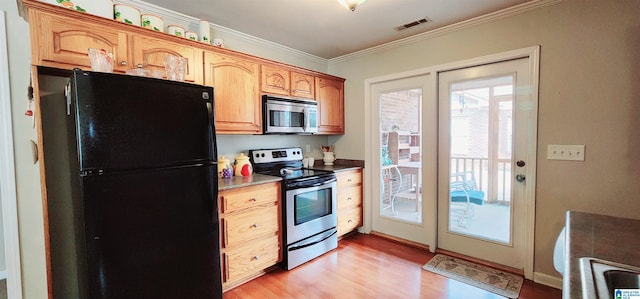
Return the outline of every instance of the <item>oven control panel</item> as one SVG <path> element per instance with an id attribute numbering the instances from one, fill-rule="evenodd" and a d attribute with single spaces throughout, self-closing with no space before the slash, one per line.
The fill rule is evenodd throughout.
<path id="1" fill-rule="evenodd" d="M 300 161 L 303 159 L 303 155 L 302 148 L 283 148 L 279 149 L 255 150 L 249 151 L 252 161 L 259 164 L 264 163 L 278 162 L 295 161 Z"/>

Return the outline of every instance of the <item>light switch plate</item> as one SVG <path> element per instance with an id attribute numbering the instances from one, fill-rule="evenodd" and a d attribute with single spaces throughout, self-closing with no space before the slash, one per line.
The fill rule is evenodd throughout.
<path id="1" fill-rule="evenodd" d="M 557 160 L 580 161 L 585 161 L 585 145 L 559 145 L 549 144 L 547 150 L 547 160 Z"/>

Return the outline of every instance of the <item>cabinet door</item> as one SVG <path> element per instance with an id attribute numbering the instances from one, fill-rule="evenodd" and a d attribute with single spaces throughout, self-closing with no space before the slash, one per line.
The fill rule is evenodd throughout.
<path id="1" fill-rule="evenodd" d="M 104 26 L 87 23 L 81 23 L 75 19 L 53 15 L 35 10 L 29 10 L 30 26 L 32 41 L 32 64 L 68 69 L 78 67 L 87 70 L 92 69 L 88 53 L 89 48 L 103 49 L 113 53 L 115 62 L 114 71 L 124 72 L 128 69 L 127 44 L 127 34 Z"/>
<path id="2" fill-rule="evenodd" d="M 261 90 L 266 93 L 295 97 L 295 98 L 314 99 L 315 97 L 315 76 L 269 65 L 261 65 Z"/>
<path id="3" fill-rule="evenodd" d="M 132 51 L 134 59 L 131 68 L 138 66 L 151 70 L 156 70 L 164 72 L 165 68 L 164 63 L 164 58 L 167 54 L 184 57 L 188 60 L 185 73 L 185 81 L 199 84 L 203 84 L 203 69 L 202 50 L 185 45 L 164 40 L 142 36 L 134 36 L 132 40 Z"/>
<path id="4" fill-rule="evenodd" d="M 316 100 L 318 101 L 319 113 L 319 125 L 318 134 L 344 134 L 344 81 L 339 79 L 316 77 Z"/>
<path id="5" fill-rule="evenodd" d="M 205 70 L 204 77 L 206 85 L 214 87 L 215 98 L 215 110 L 216 132 L 223 134 L 254 134 L 262 132 L 261 121 L 261 100 L 259 94 L 259 63 L 235 56 L 204 51 Z"/>
<path id="6" fill-rule="evenodd" d="M 296 72 L 292 71 L 291 74 L 291 96 L 299 98 L 314 99 L 315 97 L 315 77 L 311 75 Z"/>
<path id="7" fill-rule="evenodd" d="M 277 94 L 286 96 L 290 95 L 290 74 L 288 70 L 283 69 L 267 65 L 261 65 L 261 90 L 266 93 Z"/>

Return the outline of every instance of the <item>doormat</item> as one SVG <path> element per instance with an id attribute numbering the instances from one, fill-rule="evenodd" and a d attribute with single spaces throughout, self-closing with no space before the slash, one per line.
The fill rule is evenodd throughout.
<path id="1" fill-rule="evenodd" d="M 523 282 L 523 278 L 519 276 L 499 270 L 441 254 L 438 254 L 422 267 L 425 270 L 445 276 L 462 282 L 506 297 L 513 298 L 518 298 Z"/>

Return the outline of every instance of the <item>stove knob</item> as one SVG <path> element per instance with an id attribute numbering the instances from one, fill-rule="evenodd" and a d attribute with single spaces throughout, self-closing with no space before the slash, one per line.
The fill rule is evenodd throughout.
<path id="1" fill-rule="evenodd" d="M 255 156 L 257 158 L 259 158 L 260 154 L 256 153 Z"/>
<path id="2" fill-rule="evenodd" d="M 265 155 L 263 152 L 261 155 L 264 159 Z"/>

